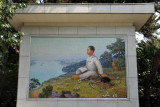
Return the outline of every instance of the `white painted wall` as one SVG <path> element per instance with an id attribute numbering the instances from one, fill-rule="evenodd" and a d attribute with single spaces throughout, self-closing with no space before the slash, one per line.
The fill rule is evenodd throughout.
<path id="1" fill-rule="evenodd" d="M 25 33 L 25 37 L 22 37 L 22 41 L 20 47 L 19 71 L 18 84 L 17 105 L 17 107 L 70 107 L 139 107 L 138 92 L 137 68 L 136 52 L 135 33 L 135 27 L 133 26 L 119 27 L 114 26 L 110 27 L 104 26 L 85 27 L 79 26 L 75 27 L 41 27 L 39 26 L 35 27 L 25 26 L 21 28 L 21 31 Z M 76 98 L 29 98 L 28 100 L 29 87 L 29 83 L 30 61 L 30 40 L 32 36 L 43 37 L 125 37 L 126 61 L 126 67 L 127 73 L 126 77 L 127 81 L 127 92 L 128 98 Z"/>

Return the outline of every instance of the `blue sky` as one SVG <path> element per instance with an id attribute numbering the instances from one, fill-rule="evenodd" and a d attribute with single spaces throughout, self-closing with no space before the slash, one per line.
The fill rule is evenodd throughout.
<path id="1" fill-rule="evenodd" d="M 91 45 L 95 46 L 95 51 L 94 55 L 95 55 L 98 57 L 105 51 L 107 50 L 106 47 L 108 45 L 115 42 L 116 40 L 116 38 L 32 38 L 31 41 L 31 60 L 38 60 L 42 61 L 45 60 L 50 60 L 67 59 L 85 59 L 88 57 L 87 52 L 87 48 L 90 44 Z"/>

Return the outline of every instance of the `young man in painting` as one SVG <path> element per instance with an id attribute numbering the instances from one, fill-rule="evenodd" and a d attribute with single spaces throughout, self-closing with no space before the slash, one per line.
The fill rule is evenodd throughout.
<path id="1" fill-rule="evenodd" d="M 103 73 L 103 69 L 101 64 L 97 57 L 94 55 L 93 54 L 95 50 L 95 47 L 93 46 L 88 46 L 87 51 L 87 53 L 89 56 L 86 61 L 86 65 L 83 67 L 77 69 L 76 74 L 77 75 L 73 75 L 72 78 L 75 79 L 79 79 L 83 80 L 81 79 L 86 79 L 91 76 L 98 76 L 96 77 L 100 76 L 103 77 L 107 76 L 107 75 Z"/>

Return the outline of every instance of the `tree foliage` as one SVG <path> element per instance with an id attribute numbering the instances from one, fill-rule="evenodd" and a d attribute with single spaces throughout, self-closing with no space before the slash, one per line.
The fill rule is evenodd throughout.
<path id="1" fill-rule="evenodd" d="M 38 1 L 34 0 L 12 0 L 16 3 L 22 3 L 20 2 L 29 3 L 37 3 L 35 2 L 44 3 L 145 3 L 154 2 L 158 2 L 158 0 L 36 0 Z"/>
<path id="2" fill-rule="evenodd" d="M 115 43 L 110 44 L 112 45 L 107 45 L 106 48 L 111 51 L 109 52 L 112 53 L 113 57 L 118 58 L 118 54 L 120 53 L 120 56 L 123 57 L 124 57 L 125 53 L 125 44 L 124 39 L 118 38 L 117 38 Z"/>
<path id="3" fill-rule="evenodd" d="M 42 4 L 43 2 L 46 3 L 137 3 L 152 2 L 157 2 L 157 0 L 39 0 Z"/>
<path id="4" fill-rule="evenodd" d="M 125 44 L 124 39 L 118 38 L 116 38 L 116 42 L 112 43 L 111 45 L 107 45 L 106 48 L 107 50 L 100 56 L 100 60 L 102 64 L 103 67 L 111 67 L 112 63 L 113 60 L 116 59 L 118 60 L 117 63 L 119 69 L 122 69 L 120 68 L 125 67 Z"/>
<path id="5" fill-rule="evenodd" d="M 30 78 L 30 83 L 29 87 L 30 89 L 31 90 L 35 88 L 39 85 L 41 85 L 38 79 L 34 78 L 33 78 L 31 80 Z"/>
<path id="6" fill-rule="evenodd" d="M 160 105 L 160 92 L 159 88 L 160 88 L 157 84 L 159 84 L 160 83 L 159 79 L 160 81 L 160 38 L 159 38 L 156 36 L 160 33 L 157 32 L 160 27 L 160 25 L 158 22 L 160 18 L 160 16 L 155 14 L 143 27 L 139 32 L 140 33 L 144 35 L 145 39 L 143 40 L 139 43 L 137 43 L 137 55 L 138 69 L 139 87 L 140 105 L 142 106 L 149 107 L 154 106 L 152 107 L 157 107 L 157 105 Z"/>
<path id="7" fill-rule="evenodd" d="M 12 107 L 16 105 L 17 92 L 18 66 L 18 61 L 19 57 L 16 53 L 20 43 L 20 37 L 24 36 L 23 35 L 23 33 L 16 31 L 8 21 L 7 18 L 12 19 L 12 18 L 15 13 L 16 9 L 22 9 L 26 7 L 27 6 L 23 3 L 17 4 L 13 6 L 11 0 L 0 0 L 0 107 Z"/>
<path id="8" fill-rule="evenodd" d="M 18 79 L 18 65 L 19 65 L 18 63 L 19 55 L 15 53 L 15 51 L 11 48 L 7 50 L 9 50 L 9 52 L 7 58 L 7 60 L 5 72 L 1 72 L 0 70 L 0 97 L 1 95 L 0 100 L 0 107 L 15 107 L 16 103 L 17 93 L 17 89 L 18 85 L 17 87 Z"/>
<path id="9" fill-rule="evenodd" d="M 42 98 L 47 98 L 52 94 L 53 86 L 51 85 L 50 85 L 46 86 L 46 87 L 42 89 L 42 93 L 39 94 L 39 97 Z"/>
<path id="10" fill-rule="evenodd" d="M 154 71 L 152 70 L 155 65 L 154 66 L 154 62 L 155 56 L 157 60 L 156 54 L 159 50 L 155 45 L 159 45 L 160 48 L 160 40 L 155 40 L 154 45 L 149 42 L 147 41 L 148 42 L 141 41 L 141 42 L 136 45 L 138 45 L 137 50 L 137 56 L 138 68 L 139 86 L 139 87 L 140 105 L 142 106 L 149 107 L 149 105 L 154 107 L 154 106 L 156 107 L 156 105 L 160 105 L 160 94 L 159 85 L 156 85 L 160 83 L 160 65 L 158 60 L 158 66 L 156 73 L 154 75 L 152 73 L 156 71 Z M 152 77 L 152 79 L 150 78 Z M 147 102 L 147 106 L 146 104 Z"/>
<path id="11" fill-rule="evenodd" d="M 1 5 L 0 9 L 1 7 L 0 14 L 0 53 L 1 57 L 0 55 L 1 60 L 0 61 L 0 71 L 3 72 L 4 72 L 4 71 L 6 67 L 5 64 L 6 66 L 7 60 L 7 55 L 9 51 L 8 49 L 11 47 L 12 48 L 16 50 L 17 50 L 18 46 L 19 47 L 21 39 L 20 39 L 23 35 L 23 33 L 15 30 L 12 26 L 8 21 L 7 18 L 12 19 L 12 18 L 16 11 L 16 9 L 21 9 L 21 8 L 23 9 L 27 6 L 23 3 L 17 4 L 13 6 L 12 4 L 12 0 L 3 0 L 2 2 L 1 0 Z"/>

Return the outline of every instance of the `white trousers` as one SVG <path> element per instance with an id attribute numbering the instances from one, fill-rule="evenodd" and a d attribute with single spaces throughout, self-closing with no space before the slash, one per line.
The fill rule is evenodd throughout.
<path id="1" fill-rule="evenodd" d="M 97 72 L 95 71 L 91 71 L 81 72 L 79 69 L 78 71 L 77 69 L 76 74 L 80 76 L 80 79 L 84 79 L 89 77 L 92 76 L 98 76 Z"/>

